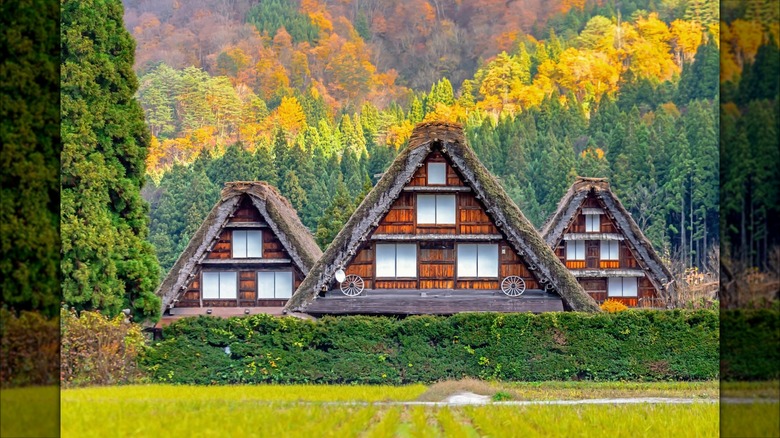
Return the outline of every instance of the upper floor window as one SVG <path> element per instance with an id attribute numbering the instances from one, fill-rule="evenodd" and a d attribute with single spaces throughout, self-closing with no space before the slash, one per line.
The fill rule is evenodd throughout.
<path id="1" fill-rule="evenodd" d="M 232 234 L 232 258 L 262 258 L 262 232 L 258 230 L 234 230 Z"/>
<path id="2" fill-rule="evenodd" d="M 493 278 L 498 277 L 498 268 L 499 264 L 498 255 L 498 244 L 458 244 L 457 253 L 457 273 L 458 277 L 473 278 Z"/>
<path id="3" fill-rule="evenodd" d="M 619 241 L 611 240 L 601 240 L 600 257 L 601 260 L 619 260 Z"/>
<path id="4" fill-rule="evenodd" d="M 417 244 L 376 244 L 376 274 L 377 278 L 417 278 Z"/>
<path id="5" fill-rule="evenodd" d="M 600 214 L 585 214 L 586 222 L 586 227 L 585 232 L 600 232 Z"/>
<path id="6" fill-rule="evenodd" d="M 633 277 L 623 278 L 619 277 L 615 278 L 608 278 L 608 296 L 613 296 L 636 297 L 638 293 L 637 284 L 637 278 Z"/>
<path id="7" fill-rule="evenodd" d="M 567 240 L 566 243 L 566 260 L 585 260 L 585 241 L 579 240 Z"/>
<path id="8" fill-rule="evenodd" d="M 292 294 L 293 282 L 292 272 L 284 272 L 262 271 L 257 273 L 258 291 L 257 298 L 290 298 Z"/>
<path id="9" fill-rule="evenodd" d="M 446 185 L 446 163 L 441 163 L 431 162 L 427 164 L 428 177 L 427 175 L 427 185 Z"/>
<path id="10" fill-rule="evenodd" d="M 417 224 L 456 224 L 456 198 L 454 194 L 439 195 L 427 194 L 419 194 L 417 197 Z"/>
<path id="11" fill-rule="evenodd" d="M 203 299 L 237 299 L 237 272 L 202 272 L 202 285 Z"/>

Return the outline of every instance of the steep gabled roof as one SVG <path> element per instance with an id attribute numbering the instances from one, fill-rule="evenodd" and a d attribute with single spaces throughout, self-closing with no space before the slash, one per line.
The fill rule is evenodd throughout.
<path id="1" fill-rule="evenodd" d="M 611 190 L 609 183 L 605 178 L 594 178 L 578 177 L 561 200 L 556 211 L 551 215 L 543 226 L 541 232 L 547 244 L 552 248 L 557 247 L 563 238 L 565 232 L 569 227 L 586 198 L 591 192 L 602 202 L 606 210 L 606 214 L 612 219 L 620 233 L 624 235 L 639 264 L 646 272 L 649 279 L 671 304 L 676 303 L 677 299 L 676 293 L 673 283 L 673 276 L 653 248 L 652 244 L 646 237 L 620 201 Z"/>
<path id="2" fill-rule="evenodd" d="M 194 270 L 213 245 L 244 196 L 248 196 L 253 206 L 257 208 L 292 259 L 293 264 L 306 276 L 322 254 L 311 233 L 301 222 L 294 208 L 274 187 L 264 182 L 228 182 L 223 189 L 219 200 L 198 229 L 156 292 L 162 297 L 162 311 L 166 310 L 177 296 L 182 293 L 194 274 Z"/>
<path id="3" fill-rule="evenodd" d="M 320 291 L 329 285 L 338 269 L 346 266 L 379 223 L 429 154 L 436 149 L 446 156 L 485 206 L 487 213 L 512 246 L 524 259 L 542 283 L 550 285 L 572 309 L 583 311 L 599 311 L 597 304 L 584 291 L 577 281 L 545 244 L 538 232 L 509 197 L 493 175 L 484 167 L 475 154 L 466 144 L 462 126 L 448 123 L 433 122 L 418 124 L 413 131 L 407 148 L 400 152 L 374 188 L 370 191 L 288 302 L 284 311 L 305 312 L 305 307 L 315 299 Z"/>

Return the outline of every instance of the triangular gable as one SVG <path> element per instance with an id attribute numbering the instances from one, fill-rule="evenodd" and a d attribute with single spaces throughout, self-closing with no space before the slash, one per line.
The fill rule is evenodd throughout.
<path id="1" fill-rule="evenodd" d="M 220 199 L 210 212 L 157 290 L 157 294 L 162 297 L 162 309 L 163 313 L 186 289 L 187 285 L 196 275 L 197 267 L 216 243 L 221 233 L 234 213 L 239 207 L 243 199 L 248 198 L 258 211 L 290 257 L 293 264 L 306 276 L 322 254 L 310 232 L 301 222 L 296 212 L 285 198 L 273 187 L 263 182 L 228 182 L 222 192 Z"/>
<path id="2" fill-rule="evenodd" d="M 559 203 L 558 207 L 543 226 L 541 232 L 549 248 L 557 248 L 589 194 L 593 193 L 605 208 L 605 212 L 617 229 L 625 238 L 631 252 L 655 288 L 663 294 L 665 299 L 675 304 L 677 299 L 673 276 L 655 251 L 652 245 L 620 201 L 611 190 L 608 181 L 603 178 L 592 178 L 578 177 Z"/>
<path id="3" fill-rule="evenodd" d="M 466 144 L 461 125 L 436 122 L 416 125 L 409 142 L 409 146 L 399 154 L 380 180 L 359 206 L 288 302 L 285 311 L 304 312 L 307 305 L 316 299 L 318 293 L 334 281 L 335 272 L 353 259 L 362 243 L 366 241 L 427 157 L 435 150 L 439 150 L 458 171 L 479 201 L 483 203 L 487 213 L 512 247 L 526 262 L 541 283 L 548 285 L 564 299 L 571 309 L 583 311 L 599 311 L 598 307 L 594 300 L 586 294 L 576 280 L 561 263 L 528 220 L 524 216 L 497 181 L 481 163 L 475 154 Z"/>

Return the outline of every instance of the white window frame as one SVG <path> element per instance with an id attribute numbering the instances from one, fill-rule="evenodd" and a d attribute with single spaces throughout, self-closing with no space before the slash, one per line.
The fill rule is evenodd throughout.
<path id="1" fill-rule="evenodd" d="M 417 194 L 417 206 L 416 211 L 417 223 L 423 225 L 455 225 L 457 218 L 457 199 L 455 194 Z M 422 197 L 429 198 L 433 198 L 434 202 L 434 222 L 422 222 L 421 220 L 422 216 L 420 210 L 422 204 L 421 199 Z M 444 198 L 451 200 L 451 203 L 444 204 Z M 445 211 L 444 209 L 451 206 L 452 210 Z"/>
<path id="2" fill-rule="evenodd" d="M 585 231 L 588 232 L 600 232 L 600 214 L 586 214 L 585 216 L 586 220 L 586 224 Z"/>
<path id="3" fill-rule="evenodd" d="M 239 230 L 232 230 L 231 253 L 232 258 L 262 258 L 263 246 L 263 234 L 261 230 L 249 229 L 244 230 L 238 229 Z M 259 235 L 259 252 L 254 252 L 250 255 L 248 242 L 250 233 Z M 243 247 L 243 255 L 239 250 Z M 238 245 L 239 241 L 241 241 L 242 245 Z"/>
<path id="4" fill-rule="evenodd" d="M 447 185 L 447 167 L 446 163 L 440 162 L 429 162 L 427 165 L 427 185 Z M 435 173 L 431 171 L 433 167 L 440 169 L 444 172 L 442 173 L 436 172 L 436 176 L 443 176 L 443 178 L 432 181 L 431 176 Z"/>
<path id="5" fill-rule="evenodd" d="M 498 250 L 498 244 L 466 244 L 462 243 L 457 245 L 457 278 L 499 278 L 500 260 Z M 475 247 L 475 260 L 468 260 L 464 252 L 471 247 Z M 495 255 L 495 260 L 484 260 L 484 257 Z M 471 274 L 472 270 L 476 275 L 464 275 L 464 272 Z M 495 261 L 494 266 L 486 264 Z M 488 269 L 491 272 L 483 272 Z"/>
<path id="6" fill-rule="evenodd" d="M 566 253 L 566 260 L 573 261 L 585 261 L 585 240 L 567 240 L 565 249 Z"/>
<path id="7" fill-rule="evenodd" d="M 201 274 L 201 292 L 203 300 L 218 300 L 227 299 L 236 300 L 238 297 L 238 271 L 203 271 Z M 217 275 L 217 285 L 216 296 L 212 294 L 207 297 L 206 278 L 207 275 Z M 232 282 L 232 296 L 229 295 L 230 290 L 222 290 L 225 285 L 229 287 Z M 232 276 L 232 278 L 227 278 Z"/>
<path id="8" fill-rule="evenodd" d="M 375 260 L 376 278 L 380 278 L 384 279 L 391 278 L 418 278 L 417 257 L 417 244 L 385 243 L 381 244 L 376 244 L 375 253 Z M 392 272 L 380 272 L 380 264 L 379 260 L 380 248 L 388 249 L 392 248 L 393 255 L 392 264 Z M 413 255 L 412 263 L 402 265 L 404 269 L 403 275 L 399 275 L 398 252 L 398 247 L 403 247 L 407 255 Z M 413 265 L 414 269 L 413 273 L 411 272 L 410 265 Z M 387 262 L 389 265 L 389 260 Z"/>
<path id="9" fill-rule="evenodd" d="M 620 242 L 616 240 L 601 240 L 600 247 L 600 261 L 618 261 L 620 254 Z"/>
<path id="10" fill-rule="evenodd" d="M 613 297 L 638 297 L 638 277 L 609 277 L 607 286 L 608 296 Z"/>
<path id="11" fill-rule="evenodd" d="M 286 299 L 291 298 L 294 287 L 294 277 L 292 271 L 259 271 L 256 273 L 257 283 L 257 299 Z M 273 275 L 273 283 L 274 283 L 272 296 L 261 295 L 261 275 Z M 289 290 L 280 290 L 280 284 L 279 277 L 282 275 L 289 276 L 289 283 L 290 287 Z M 284 283 L 281 283 L 281 287 L 283 287 Z"/>

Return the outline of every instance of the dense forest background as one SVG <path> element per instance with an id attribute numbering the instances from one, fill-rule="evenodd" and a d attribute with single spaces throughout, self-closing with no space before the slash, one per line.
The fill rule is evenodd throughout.
<path id="1" fill-rule="evenodd" d="M 359 201 L 406 142 L 415 123 L 439 118 L 463 123 L 470 144 L 531 221 L 539 227 L 550 214 L 576 175 L 610 178 L 612 186 L 658 250 L 680 272 L 691 267 L 713 270 L 719 243 L 718 81 L 738 83 L 743 68 L 762 68 L 762 52 L 780 40 L 773 9 L 750 4 L 721 22 L 716 2 L 701 0 L 587 0 L 474 2 L 346 0 L 337 1 L 301 0 L 148 1 L 126 0 L 124 22 L 136 41 L 135 71 L 139 77 L 138 97 L 152 135 L 147 164 L 148 180 L 142 195 L 151 205 L 149 241 L 155 246 L 163 273 L 169 269 L 217 199 L 224 181 L 265 179 L 280 188 L 323 247 L 329 243 Z M 728 46 L 718 47 L 721 34 L 727 37 Z M 758 160 L 764 168 L 773 162 Z"/>

